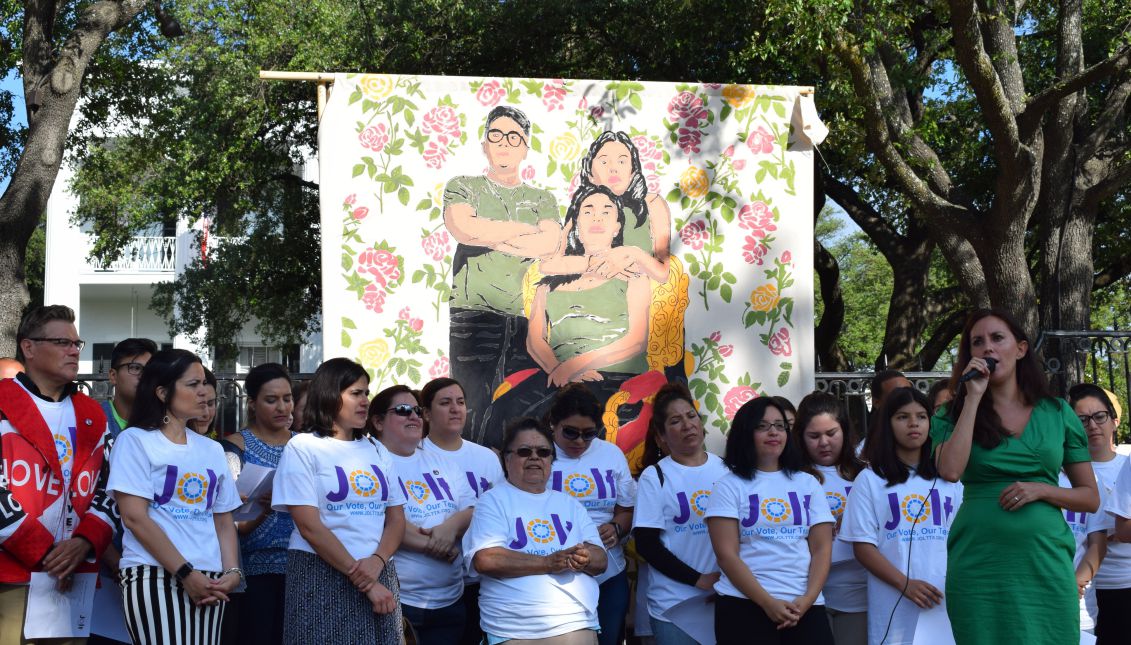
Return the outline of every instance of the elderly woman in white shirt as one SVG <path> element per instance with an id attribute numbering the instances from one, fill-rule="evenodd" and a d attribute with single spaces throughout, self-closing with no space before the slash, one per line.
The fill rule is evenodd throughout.
<path id="1" fill-rule="evenodd" d="M 595 577 L 606 571 L 607 557 L 599 533 L 581 504 L 566 494 L 546 488 L 555 452 L 549 431 L 537 419 L 525 418 L 513 422 L 504 433 L 503 454 L 506 482 L 491 489 L 479 499 L 469 531 L 468 557 L 482 578 L 480 600 L 481 624 L 490 645 L 506 642 L 518 645 L 530 639 L 545 645 L 596 645 L 599 625 L 597 615 L 598 585 Z"/>

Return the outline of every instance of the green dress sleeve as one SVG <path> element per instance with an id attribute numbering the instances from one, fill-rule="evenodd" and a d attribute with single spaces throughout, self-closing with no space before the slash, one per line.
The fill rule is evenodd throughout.
<path id="1" fill-rule="evenodd" d="M 933 448 L 937 448 L 937 446 L 948 439 L 953 431 L 954 425 L 947 417 L 947 406 L 938 411 L 931 419 L 930 432 L 929 432 Z"/>
<path id="2" fill-rule="evenodd" d="M 1091 458 L 1088 448 L 1088 442 L 1086 433 L 1079 419 L 1069 404 L 1062 399 L 1057 399 L 1058 411 L 1065 431 L 1064 436 L 1064 455 L 1062 466 L 1073 463 L 1090 462 Z"/>

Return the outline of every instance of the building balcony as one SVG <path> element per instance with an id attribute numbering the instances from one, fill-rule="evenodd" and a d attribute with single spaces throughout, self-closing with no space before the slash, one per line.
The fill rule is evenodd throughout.
<path id="1" fill-rule="evenodd" d="M 176 269 L 176 258 L 177 238 L 160 236 L 137 236 L 124 248 L 120 257 L 108 266 L 104 267 L 93 265 L 89 266 L 92 271 L 98 273 L 116 272 L 137 273 L 173 273 Z"/>

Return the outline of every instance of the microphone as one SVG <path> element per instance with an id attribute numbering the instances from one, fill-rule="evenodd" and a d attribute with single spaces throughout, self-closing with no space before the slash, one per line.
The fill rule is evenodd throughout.
<path id="1" fill-rule="evenodd" d="M 958 385 L 979 377 L 983 374 L 975 369 L 970 369 L 959 378 Z M 996 370 L 997 359 L 990 357 L 985 357 L 984 360 L 989 371 L 991 374 Z"/>

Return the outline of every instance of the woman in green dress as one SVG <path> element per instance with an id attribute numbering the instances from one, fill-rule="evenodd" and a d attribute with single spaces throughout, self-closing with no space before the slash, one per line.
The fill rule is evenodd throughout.
<path id="1" fill-rule="evenodd" d="M 957 645 L 1019 643 L 1030 645 L 1074 645 L 1079 642 L 1079 606 L 1073 566 L 1074 541 L 1060 509 L 1095 513 L 1099 500 L 1085 433 L 1071 406 L 1051 395 L 1047 381 L 1023 330 L 1009 314 L 996 310 L 978 310 L 970 316 L 963 331 L 951 383 L 957 398 L 931 420 L 940 477 L 948 481 L 962 481 L 965 487 L 964 502 L 955 518 L 948 541 L 948 565 L 945 598 Z M 1058 470 L 1063 467 L 1073 488 L 1058 488 Z M 979 374 L 959 388 L 959 376 L 972 370 Z"/>

